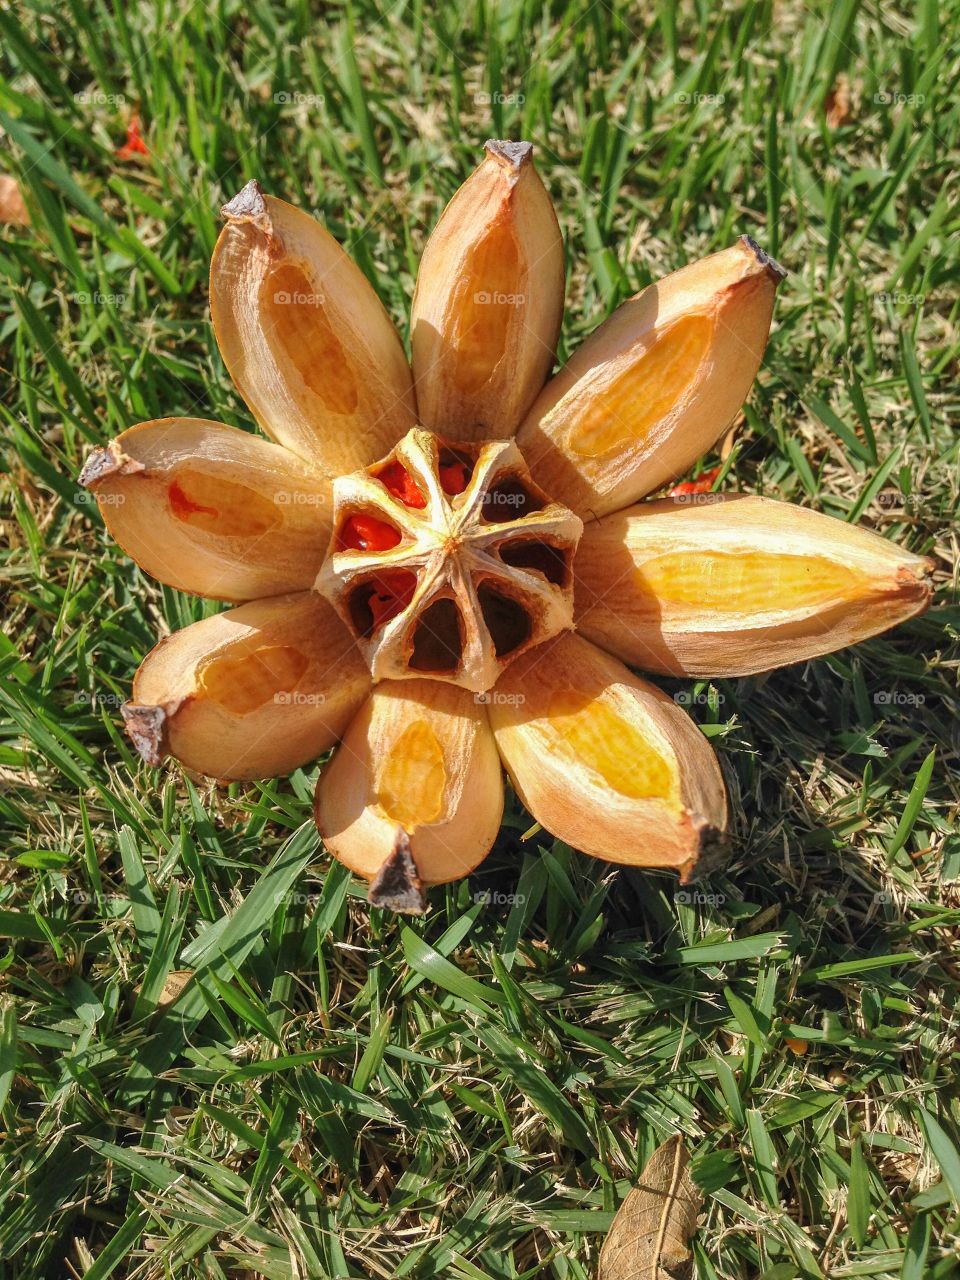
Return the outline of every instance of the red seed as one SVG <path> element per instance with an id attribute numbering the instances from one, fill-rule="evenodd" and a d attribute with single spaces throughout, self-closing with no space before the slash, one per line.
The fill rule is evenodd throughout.
<path id="1" fill-rule="evenodd" d="M 706 493 L 710 492 L 714 483 L 722 468 L 720 465 L 702 474 L 698 480 L 683 482 L 668 490 L 668 496 L 684 496 L 689 494 Z"/>
<path id="2" fill-rule="evenodd" d="M 401 534 L 391 525 L 370 515 L 360 513 L 349 517 L 341 528 L 339 539 L 339 549 L 383 551 L 393 548 L 401 542 Z"/>
<path id="3" fill-rule="evenodd" d="M 455 461 L 439 465 L 439 475 L 441 486 L 447 495 L 452 496 L 463 492 L 467 486 L 466 465 L 460 461 Z"/>
<path id="4" fill-rule="evenodd" d="M 408 606 L 416 589 L 416 576 L 406 570 L 396 570 L 382 573 L 372 580 L 375 589 L 368 602 L 373 618 L 374 627 L 378 627 L 391 619 Z"/>
<path id="5" fill-rule="evenodd" d="M 379 473 L 378 477 L 392 495 L 409 507 L 419 509 L 425 508 L 426 500 L 418 488 L 409 472 L 397 461 L 390 463 Z"/>

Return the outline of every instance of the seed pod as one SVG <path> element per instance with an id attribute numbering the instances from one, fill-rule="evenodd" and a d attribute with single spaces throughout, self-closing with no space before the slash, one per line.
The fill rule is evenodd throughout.
<path id="1" fill-rule="evenodd" d="M 358 874 L 372 881 L 395 850 L 398 827 L 405 831 L 420 880 L 425 884 L 449 882 L 467 874 L 487 855 L 498 832 L 503 809 L 503 788 L 499 760 L 483 702 L 456 686 L 429 680 L 386 681 L 379 682 L 351 725 L 332 763 L 323 771 L 316 794 L 315 817 L 321 836 L 331 853 Z"/>
<path id="2" fill-rule="evenodd" d="M 171 418 L 138 424 L 87 458 L 79 482 L 94 491 L 108 531 L 141 568 L 161 582 L 192 593 L 221 600 L 245 600 L 311 587 L 329 540 L 331 487 L 328 479 L 284 449 L 244 431 L 206 420 Z"/>
<path id="3" fill-rule="evenodd" d="M 161 642 L 147 656 L 134 679 L 133 700 L 122 709 L 127 730 L 144 759 L 156 766 L 168 752 L 192 770 L 220 779 L 251 779 L 286 774 L 329 749 L 341 735 L 371 686 L 368 671 L 332 608 L 312 591 L 255 601 L 190 625 Z"/>
<path id="4" fill-rule="evenodd" d="M 743 404 L 759 367 L 769 330 L 775 293 L 785 272 L 746 235 L 732 247 L 678 270 L 621 305 L 585 342 L 541 392 L 516 437 L 536 480 L 557 500 L 577 511 L 597 516 L 625 507 L 684 471 L 711 448 Z"/>
<path id="5" fill-rule="evenodd" d="M 531 480 L 513 441 L 450 444 L 421 429 L 413 429 L 391 454 L 368 470 L 335 480 L 332 549 L 315 584 L 336 606 L 377 679 L 431 676 L 479 693 L 491 689 L 505 665 L 573 622 L 572 557 L 583 526 L 580 518 L 550 500 Z"/>
<path id="6" fill-rule="evenodd" d="M 553 205 L 534 167 L 530 142 L 487 141 L 485 159 L 453 197 L 428 241 L 421 261 L 411 316 L 413 365 L 420 423 L 448 437 L 466 441 L 511 436 L 543 385 L 551 367 L 562 316 L 565 277 L 562 240 Z"/>
<path id="7" fill-rule="evenodd" d="M 581 633 L 631 664 L 656 672 L 714 677 L 745 675 L 816 657 L 868 638 L 924 610 L 929 602 L 931 561 L 907 553 L 876 534 L 808 509 L 754 496 L 699 495 L 697 500 L 678 498 L 646 503 L 586 525 L 575 564 L 577 619 Z"/>
<path id="8" fill-rule="evenodd" d="M 384 454 L 416 420 L 411 376 L 398 334 L 369 281 L 325 229 L 312 218 L 283 201 L 265 195 L 253 181 L 221 210 L 229 221 L 218 239 L 211 266 L 210 297 L 212 320 L 223 359 L 235 383 L 262 429 L 279 443 L 334 475 L 350 471 Z"/>
<path id="9" fill-rule="evenodd" d="M 697 727 L 667 695 L 629 672 L 619 661 L 573 633 L 565 633 L 511 665 L 490 696 L 490 718 L 500 752 L 524 805 L 551 834 L 592 856 L 628 865 L 677 868 L 687 880 L 701 856 L 716 849 L 726 825 L 725 792 L 715 755 Z"/>

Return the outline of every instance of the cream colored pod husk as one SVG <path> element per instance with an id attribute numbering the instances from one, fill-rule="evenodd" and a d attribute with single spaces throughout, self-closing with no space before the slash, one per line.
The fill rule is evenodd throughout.
<path id="1" fill-rule="evenodd" d="M 331 506 L 330 479 L 288 451 L 257 436 L 223 424 L 199 419 L 172 418 L 146 422 L 131 428 L 89 457 L 78 479 L 95 494 L 103 518 L 112 536 L 146 572 L 167 585 L 222 601 L 242 601 L 310 588 L 329 542 Z"/>
<path id="2" fill-rule="evenodd" d="M 636 866 L 676 867 L 687 880 L 700 860 L 720 846 L 726 826 L 726 800 L 718 762 L 700 730 L 667 695 L 628 671 L 619 661 L 573 633 L 565 633 L 513 663 L 490 695 L 490 719 L 501 755 L 524 805 L 551 834 L 596 858 Z"/>
<path id="3" fill-rule="evenodd" d="M 499 760 L 483 699 L 457 686 L 429 680 L 385 680 L 378 683 L 350 727 L 331 764 L 323 771 L 316 794 L 315 818 L 326 847 L 345 865 L 370 881 L 375 878 L 395 848 L 398 831 L 405 831 L 420 880 L 425 884 L 453 881 L 467 875 L 486 856 L 498 833 L 503 809 L 503 785 Z"/>
<path id="4" fill-rule="evenodd" d="M 334 610 L 312 591 L 257 600 L 193 624 L 164 639 L 146 657 L 135 677 L 132 700 L 122 708 L 126 729 L 142 757 L 155 766 L 168 752 L 193 771 L 224 780 L 271 777 L 287 773 L 328 750 L 343 734 L 371 685 L 369 672 Z"/>
<path id="5" fill-rule="evenodd" d="M 332 476 L 351 471 L 387 451 L 417 420 L 411 375 L 399 337 L 372 285 L 335 239 L 313 218 L 283 201 L 263 194 L 257 182 L 251 182 L 222 210 L 228 221 L 218 240 L 211 265 L 210 290 L 211 315 L 220 351 L 236 386 L 266 434 L 307 461 L 321 464 Z"/>
<path id="6" fill-rule="evenodd" d="M 583 344 L 540 393 L 516 437 L 534 479 L 555 499 L 581 514 L 600 515 L 624 507 L 682 473 L 712 447 L 745 401 L 761 362 L 771 322 L 775 292 L 786 272 L 745 235 L 735 245 L 676 271 L 621 305 Z"/>
<path id="7" fill-rule="evenodd" d="M 576 615 L 581 634 L 643 670 L 677 675 L 727 677 L 746 675 L 813 658 L 857 643 L 925 610 L 930 600 L 932 561 L 905 552 L 877 534 L 811 510 L 755 496 L 703 494 L 649 502 L 586 525 L 575 564 Z"/>
<path id="8" fill-rule="evenodd" d="M 454 196 L 429 239 L 422 258 L 411 312 L 412 358 L 420 423 L 448 438 L 466 441 L 511 436 L 540 390 L 552 364 L 562 318 L 565 277 L 562 238 L 553 205 L 532 163 L 532 144 L 488 140 L 485 160 Z"/>

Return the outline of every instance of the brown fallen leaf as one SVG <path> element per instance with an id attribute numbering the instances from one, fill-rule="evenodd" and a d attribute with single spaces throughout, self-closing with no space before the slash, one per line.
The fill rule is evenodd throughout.
<path id="1" fill-rule="evenodd" d="M 827 95 L 824 106 L 826 121 L 829 128 L 836 129 L 849 122 L 852 116 L 850 86 L 847 76 L 841 73 Z"/>
<path id="2" fill-rule="evenodd" d="M 689 1157 L 680 1135 L 675 1135 L 657 1148 L 643 1169 L 638 1186 L 631 1191 L 617 1212 L 601 1252 L 597 1280 L 688 1280 L 692 1272 L 692 1254 L 687 1244 L 695 1229 L 702 1198 L 688 1171 Z"/>
<path id="3" fill-rule="evenodd" d="M 0 224 L 27 226 L 30 222 L 29 214 L 23 199 L 21 191 L 16 179 L 9 175 L 0 175 Z"/>
<path id="4" fill-rule="evenodd" d="M 170 1007 L 180 996 L 188 984 L 193 975 L 193 970 L 175 970 L 168 972 L 161 991 L 156 999 L 156 1011 L 162 1011 Z M 143 984 L 137 984 L 132 993 L 134 997 L 139 996 Z"/>

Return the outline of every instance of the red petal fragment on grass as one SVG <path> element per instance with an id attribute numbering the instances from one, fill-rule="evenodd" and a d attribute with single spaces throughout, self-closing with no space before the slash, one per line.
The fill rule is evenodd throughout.
<path id="1" fill-rule="evenodd" d="M 393 548 L 401 542 L 401 534 L 392 526 L 386 522 L 362 513 L 349 517 L 342 527 L 339 538 L 340 549 L 383 551 Z"/>
<path id="2" fill-rule="evenodd" d="M 387 465 L 377 476 L 392 495 L 409 507 L 419 509 L 425 508 L 426 501 L 423 495 L 417 487 L 410 473 L 399 462 L 395 461 Z"/>
<path id="3" fill-rule="evenodd" d="M 133 115 L 127 127 L 125 143 L 116 149 L 116 158 L 124 160 L 129 159 L 136 155 L 149 155 L 148 149 L 140 133 L 140 120 L 139 115 Z"/>
<path id="4" fill-rule="evenodd" d="M 463 492 L 467 485 L 466 467 L 464 463 L 458 461 L 442 464 L 439 468 L 439 475 L 441 486 L 449 497 Z"/>
<path id="5" fill-rule="evenodd" d="M 723 466 L 717 466 L 702 474 L 700 478 L 694 481 L 683 482 L 668 490 L 668 496 L 682 496 L 690 494 L 705 493 L 710 492 L 715 481 Z"/>
<path id="6" fill-rule="evenodd" d="M 408 606 L 416 588 L 416 577 L 407 570 L 386 571 L 373 579 L 375 589 L 368 602 L 373 618 L 373 623 L 375 628 L 390 620 Z"/>

